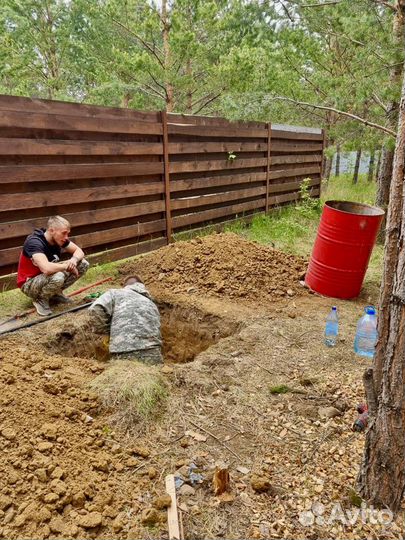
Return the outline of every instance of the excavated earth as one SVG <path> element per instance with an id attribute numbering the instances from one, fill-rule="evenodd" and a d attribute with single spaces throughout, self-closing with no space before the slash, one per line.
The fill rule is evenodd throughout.
<path id="1" fill-rule="evenodd" d="M 304 261 L 231 235 L 222 234 L 175 244 L 125 264 L 119 269 L 122 276 L 139 273 L 158 302 L 162 317 L 165 363 L 159 370 L 168 389 L 168 402 L 155 421 L 139 423 L 126 431 L 112 421 L 113 410 L 106 410 L 89 384 L 110 367 L 104 339 L 86 332 L 86 313 L 74 314 L 0 337 L 0 538 L 94 538 L 109 539 L 168 538 L 167 513 L 164 508 L 165 475 L 173 473 L 185 482 L 176 493 L 185 538 L 404 538 L 404 513 L 391 522 L 384 513 L 370 515 L 355 491 L 355 481 L 361 460 L 365 434 L 351 432 L 357 404 L 364 400 L 361 375 L 370 362 L 351 353 L 356 321 L 364 305 L 376 301 L 374 290 L 366 287 L 360 298 L 352 302 L 337 301 L 341 323 L 340 340 L 334 349 L 326 349 L 322 342 L 323 325 L 332 300 L 308 293 L 299 283 L 305 268 Z M 226 494 L 215 496 L 211 482 L 216 466 L 229 468 L 230 486 Z M 200 476 L 201 483 L 192 483 L 190 464 Z"/>

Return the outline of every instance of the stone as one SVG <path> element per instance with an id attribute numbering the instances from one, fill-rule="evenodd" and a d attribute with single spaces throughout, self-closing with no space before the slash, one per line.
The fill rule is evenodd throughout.
<path id="1" fill-rule="evenodd" d="M 252 475 L 251 478 L 251 486 L 253 490 L 259 493 L 268 492 L 271 487 L 270 481 L 269 480 L 266 476 Z"/>
<path id="2" fill-rule="evenodd" d="M 154 467 L 150 467 L 147 472 L 148 472 L 148 476 L 151 480 L 157 477 L 158 473 L 158 472 Z"/>
<path id="3" fill-rule="evenodd" d="M 48 423 L 44 423 L 46 424 L 43 424 L 40 431 L 45 437 L 51 440 L 55 440 L 57 436 L 57 434 L 58 428 L 56 424 Z"/>
<path id="4" fill-rule="evenodd" d="M 172 502 L 170 495 L 166 493 L 157 497 L 153 502 L 153 506 L 158 510 L 162 510 L 171 506 Z"/>
<path id="5" fill-rule="evenodd" d="M 101 513 L 97 512 L 92 512 L 85 515 L 79 516 L 77 522 L 78 525 L 86 529 L 89 529 L 97 527 L 101 525 L 102 523 L 102 517 Z"/>
<path id="6" fill-rule="evenodd" d="M 139 465 L 139 462 L 136 458 L 132 456 L 133 457 L 129 457 L 126 461 L 126 466 L 129 467 L 137 467 L 135 466 Z"/>
<path id="7" fill-rule="evenodd" d="M 144 458 L 148 458 L 149 457 L 151 453 L 150 450 L 143 446 L 137 446 L 132 448 L 132 452 L 134 455 L 138 455 Z"/>
<path id="8" fill-rule="evenodd" d="M 53 448 L 53 443 L 49 442 L 42 442 L 37 445 L 37 450 L 40 452 L 45 452 Z"/>
<path id="9" fill-rule="evenodd" d="M 17 435 L 16 431 L 11 428 L 5 428 L 1 430 L 1 435 L 6 439 L 11 441 L 15 439 Z"/>
<path id="10" fill-rule="evenodd" d="M 157 524 L 160 520 L 160 515 L 158 511 L 154 508 L 150 508 L 144 510 L 141 515 L 141 523 L 144 525 L 149 526 L 153 526 Z"/>
<path id="11" fill-rule="evenodd" d="M 49 526 L 51 532 L 56 533 L 62 533 L 62 532 L 64 529 L 65 525 L 63 521 L 60 517 L 55 517 L 50 521 Z"/>
<path id="12" fill-rule="evenodd" d="M 85 494 L 82 492 L 78 492 L 74 494 L 72 500 L 72 505 L 75 507 L 80 508 L 84 507 L 84 506 L 86 499 Z"/>
<path id="13" fill-rule="evenodd" d="M 40 482 L 46 482 L 47 480 L 47 473 L 46 469 L 42 468 L 38 469 L 37 468 L 36 475 L 37 477 Z"/>
<path id="14" fill-rule="evenodd" d="M 342 414 L 340 410 L 334 407 L 321 407 L 318 409 L 318 413 L 321 418 L 332 418 L 338 416 Z"/>
<path id="15" fill-rule="evenodd" d="M 56 467 L 51 474 L 51 478 L 54 479 L 62 479 L 65 475 L 64 471 L 60 467 Z"/>
<path id="16" fill-rule="evenodd" d="M 9 508 L 7 511 L 5 516 L 3 520 L 3 524 L 7 524 L 11 522 L 16 514 L 16 512 L 13 508 Z"/>
<path id="17" fill-rule="evenodd" d="M 0 510 L 4 511 L 12 505 L 12 500 L 9 496 L 5 495 L 0 495 Z"/>
<path id="18" fill-rule="evenodd" d="M 53 503 L 57 501 L 58 501 L 59 497 L 56 493 L 50 492 L 52 493 L 47 493 L 43 498 L 44 502 L 47 503 Z"/>
<path id="19" fill-rule="evenodd" d="M 179 494 L 183 496 L 191 496 L 195 494 L 195 489 L 191 486 L 187 484 L 183 484 L 180 488 L 179 490 Z"/>
<path id="20" fill-rule="evenodd" d="M 21 527 L 25 523 L 26 519 L 26 516 L 23 514 L 21 514 L 17 516 L 14 521 L 14 525 L 17 527 Z"/>

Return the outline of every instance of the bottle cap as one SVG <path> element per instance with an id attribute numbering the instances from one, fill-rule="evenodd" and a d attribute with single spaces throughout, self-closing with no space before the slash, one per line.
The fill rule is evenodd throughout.
<path id="1" fill-rule="evenodd" d="M 335 311 L 337 310 L 337 307 L 336 306 L 332 306 L 332 310 Z"/>
<path id="2" fill-rule="evenodd" d="M 376 311 L 374 306 L 366 306 L 365 309 L 366 314 L 375 315 Z"/>

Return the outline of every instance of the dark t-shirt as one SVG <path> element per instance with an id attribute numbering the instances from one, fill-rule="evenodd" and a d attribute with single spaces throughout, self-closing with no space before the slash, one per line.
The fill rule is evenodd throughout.
<path id="1" fill-rule="evenodd" d="M 32 261 L 32 256 L 37 253 L 41 253 L 45 254 L 49 262 L 57 262 L 60 260 L 62 247 L 49 244 L 45 237 L 45 229 L 35 229 L 33 233 L 26 238 L 19 262 L 17 278 L 17 284 L 19 288 L 25 283 L 27 279 L 34 277 L 42 272 L 40 270 Z M 68 239 L 63 246 L 64 249 L 71 243 Z"/>

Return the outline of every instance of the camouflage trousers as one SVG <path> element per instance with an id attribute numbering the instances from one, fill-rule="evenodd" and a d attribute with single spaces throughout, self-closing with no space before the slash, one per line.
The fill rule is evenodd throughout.
<path id="1" fill-rule="evenodd" d="M 34 300 L 41 298 L 40 299 L 48 300 L 57 294 L 61 294 L 63 290 L 70 286 L 78 279 L 86 273 L 90 265 L 84 258 L 77 266 L 78 274 L 80 275 L 76 276 L 72 273 L 64 271 L 57 272 L 51 275 L 46 275 L 42 273 L 26 281 L 21 288 L 21 291 L 26 295 Z"/>
<path id="2" fill-rule="evenodd" d="M 155 365 L 163 363 L 163 359 L 160 347 L 154 347 L 148 349 L 119 353 L 112 353 L 110 357 L 112 361 L 113 360 L 124 360 L 139 361 L 144 363 L 148 365 Z"/>

